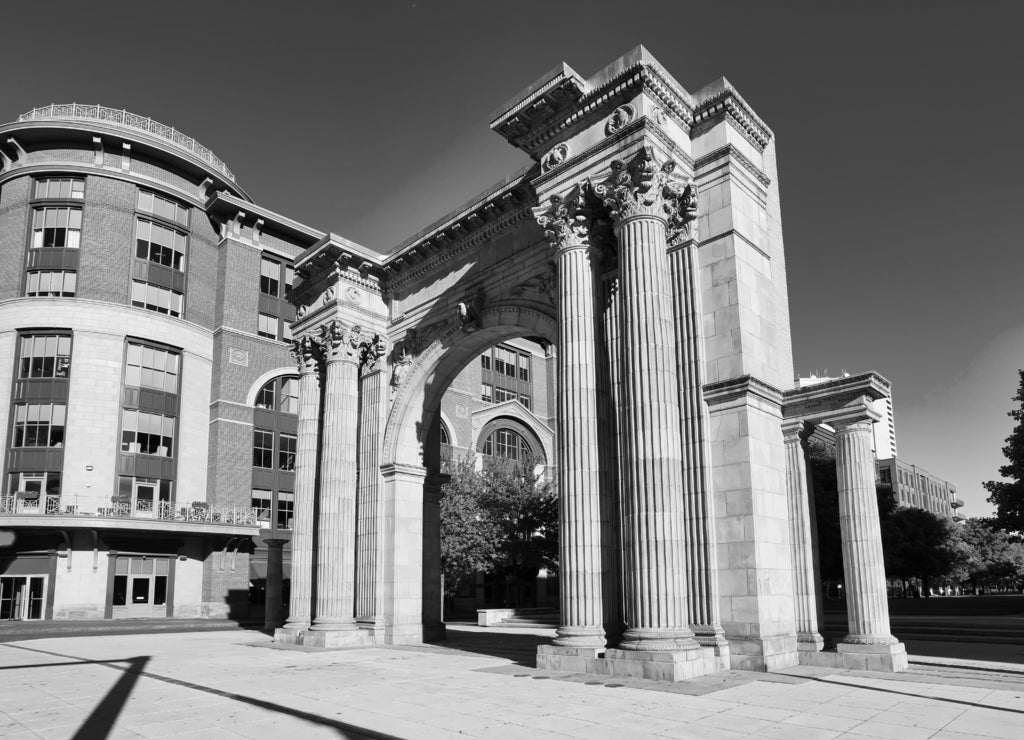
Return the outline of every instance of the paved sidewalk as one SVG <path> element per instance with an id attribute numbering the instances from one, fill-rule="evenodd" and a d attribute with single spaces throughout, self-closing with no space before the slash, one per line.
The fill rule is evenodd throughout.
<path id="1" fill-rule="evenodd" d="M 243 631 L 49 638 L 0 645 L 0 736 L 10 740 L 25 738 L 339 738 L 603 738 L 791 738 L 813 740 L 839 737 L 954 740 L 1024 737 L 1024 671 L 1013 665 L 912 664 L 911 672 L 897 676 L 803 668 L 780 674 L 727 673 L 677 684 L 549 673 L 530 668 L 530 646 L 550 634 L 549 630 L 504 630 L 493 633 L 462 625 L 451 629 L 450 641 L 440 646 L 316 651 L 275 647 L 267 635 Z"/>

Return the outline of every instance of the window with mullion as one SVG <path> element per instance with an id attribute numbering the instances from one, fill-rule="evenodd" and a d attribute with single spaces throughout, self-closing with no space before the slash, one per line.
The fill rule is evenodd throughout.
<path id="1" fill-rule="evenodd" d="M 34 208 L 33 215 L 33 225 L 31 247 L 35 249 L 50 248 L 60 248 L 77 249 L 80 245 L 82 222 L 82 208 L 51 207 Z"/>

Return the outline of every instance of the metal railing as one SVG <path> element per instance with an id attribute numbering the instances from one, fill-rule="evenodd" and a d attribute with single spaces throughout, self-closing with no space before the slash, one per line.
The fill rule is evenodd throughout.
<path id="1" fill-rule="evenodd" d="M 260 509 L 251 507 L 210 507 L 203 502 L 131 501 L 113 501 L 109 498 L 71 496 L 51 496 L 29 499 L 7 496 L 0 497 L 0 515 L 31 516 L 49 515 L 99 518 L 120 518 L 258 526 Z"/>
<path id="2" fill-rule="evenodd" d="M 144 116 L 137 115 L 122 109 L 114 109 L 99 105 L 72 104 L 53 104 L 35 109 L 19 116 L 18 121 L 65 119 L 91 119 L 119 125 L 145 132 L 169 142 L 180 148 L 190 152 L 220 172 L 231 182 L 235 182 L 235 177 L 221 159 L 194 139 L 171 127 Z"/>

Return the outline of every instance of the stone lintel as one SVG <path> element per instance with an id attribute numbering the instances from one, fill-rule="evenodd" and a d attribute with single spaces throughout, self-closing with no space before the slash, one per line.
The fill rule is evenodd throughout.
<path id="1" fill-rule="evenodd" d="M 422 466 L 400 463 L 389 463 L 380 466 L 381 474 L 386 481 L 393 478 L 403 476 L 409 478 L 414 478 L 422 480 L 426 478 L 427 472 L 426 468 Z"/>
<path id="2" fill-rule="evenodd" d="M 783 400 L 783 415 L 786 420 L 798 420 L 816 424 L 858 420 L 862 419 L 876 421 L 880 418 L 870 407 L 870 402 L 890 396 L 890 382 L 877 373 L 869 372 L 831 381 L 786 391 Z"/>
<path id="3" fill-rule="evenodd" d="M 759 379 L 749 375 L 745 375 L 735 378 L 704 385 L 703 390 L 705 399 L 710 407 L 724 406 L 739 401 L 759 400 L 770 405 L 781 408 L 783 403 L 784 394 L 781 390 Z"/>

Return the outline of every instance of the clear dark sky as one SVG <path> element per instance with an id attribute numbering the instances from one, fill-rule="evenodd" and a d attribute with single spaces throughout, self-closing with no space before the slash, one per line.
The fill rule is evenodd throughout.
<path id="1" fill-rule="evenodd" d="M 408 0 L 292 2 L 23 2 L 4 9 L 0 62 L 0 121 L 49 102 L 100 103 L 150 116 L 194 136 L 224 159 L 258 204 L 384 252 L 527 161 L 487 127 L 492 110 L 562 60 L 586 77 L 641 42 L 690 91 L 726 75 L 777 135 L 796 367 L 801 374 L 875 369 L 893 381 L 899 455 L 958 484 L 969 516 L 989 513 L 981 481 L 997 476 L 1018 367 L 1024 366 L 1024 247 L 1021 236 L 1024 100 L 1021 2 L 720 2 Z"/>

